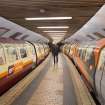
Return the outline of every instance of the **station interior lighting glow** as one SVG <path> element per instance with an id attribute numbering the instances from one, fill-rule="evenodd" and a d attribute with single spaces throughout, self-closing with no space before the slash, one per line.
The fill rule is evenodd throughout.
<path id="1" fill-rule="evenodd" d="M 67 34 L 65 33 L 46 33 L 49 34 Z"/>
<path id="2" fill-rule="evenodd" d="M 73 18 L 71 17 L 35 17 L 31 18 L 25 18 L 25 20 L 69 20 Z"/>
<path id="3" fill-rule="evenodd" d="M 43 27 L 38 27 L 36 28 L 45 29 L 60 29 L 61 27 L 61 29 L 65 28 L 69 28 L 69 26 L 41 26 Z"/>
<path id="4" fill-rule="evenodd" d="M 65 33 L 68 31 L 44 31 L 42 32 L 51 33 L 62 33 L 60 32 Z"/>

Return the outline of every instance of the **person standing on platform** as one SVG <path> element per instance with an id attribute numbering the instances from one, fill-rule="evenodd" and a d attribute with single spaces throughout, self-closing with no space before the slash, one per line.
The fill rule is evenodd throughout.
<path id="1" fill-rule="evenodd" d="M 57 62 L 58 64 L 58 58 L 59 50 L 59 46 L 54 44 L 53 43 L 51 49 L 54 60 L 54 66 Z"/>

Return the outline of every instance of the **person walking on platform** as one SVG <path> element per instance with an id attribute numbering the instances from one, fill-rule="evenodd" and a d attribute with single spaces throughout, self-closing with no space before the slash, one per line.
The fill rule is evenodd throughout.
<path id="1" fill-rule="evenodd" d="M 58 58 L 59 50 L 59 46 L 54 44 L 53 44 L 51 49 L 54 60 L 54 66 L 57 62 L 58 64 Z"/>

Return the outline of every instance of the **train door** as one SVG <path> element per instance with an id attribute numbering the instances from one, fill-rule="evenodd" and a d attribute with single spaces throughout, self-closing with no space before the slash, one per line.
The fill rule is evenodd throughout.
<path id="1" fill-rule="evenodd" d="M 91 85 L 92 85 L 93 88 L 94 86 L 94 81 L 95 67 L 95 58 L 93 50 L 94 52 L 94 48 L 88 48 L 86 52 L 85 61 L 85 67 L 89 75 Z"/>
<path id="2" fill-rule="evenodd" d="M 100 54 L 100 56 L 97 68 L 95 76 L 95 80 L 96 90 L 98 95 L 99 101 L 100 99 L 102 103 L 105 103 L 105 47 Z"/>
<path id="3" fill-rule="evenodd" d="M 67 55 L 69 55 L 70 49 L 71 46 L 68 44 L 68 50 Z"/>
<path id="4" fill-rule="evenodd" d="M 36 58 L 35 54 L 34 45 L 33 47 L 30 43 L 26 43 L 25 46 L 25 47 L 27 51 L 28 57 L 30 57 L 33 61 L 34 62 L 36 63 Z"/>
<path id="5" fill-rule="evenodd" d="M 94 52 L 94 48 L 88 48 L 86 53 L 85 60 L 87 66 L 90 73 L 90 75 L 93 79 L 93 77 L 95 70 L 95 58 L 93 50 Z"/>
<path id="6" fill-rule="evenodd" d="M 34 43 L 36 50 L 37 58 L 36 62 L 38 63 L 36 64 L 39 64 L 41 57 L 40 59 L 41 53 L 39 49 L 38 43 Z"/>
<path id="7" fill-rule="evenodd" d="M 104 60 L 103 65 L 103 70 L 101 83 L 101 91 L 102 97 L 104 101 L 105 104 L 105 48 L 103 51 L 104 57 L 103 55 Z"/>
<path id="8" fill-rule="evenodd" d="M 0 44 L 0 65 L 4 65 L 6 62 L 6 58 L 4 52 L 3 46 Z"/>
<path id="9" fill-rule="evenodd" d="M 69 52 L 69 45 L 67 43 L 66 49 L 66 53 L 68 56 Z"/>

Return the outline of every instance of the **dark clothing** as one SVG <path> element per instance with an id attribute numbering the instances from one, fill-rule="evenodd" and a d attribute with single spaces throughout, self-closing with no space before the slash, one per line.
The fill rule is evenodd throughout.
<path id="1" fill-rule="evenodd" d="M 53 55 L 54 59 L 54 64 L 57 63 L 58 63 L 58 55 Z"/>
<path id="2" fill-rule="evenodd" d="M 52 54 L 54 55 L 58 55 L 59 51 L 59 47 L 57 45 L 53 45 L 52 48 Z"/>
<path id="3" fill-rule="evenodd" d="M 52 45 L 51 52 L 52 50 L 52 54 L 54 58 L 54 64 L 57 63 L 58 63 L 58 59 L 59 47 L 58 45 Z"/>

